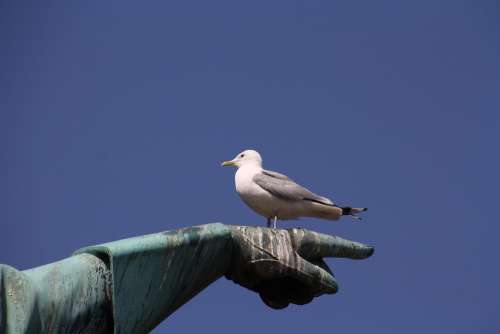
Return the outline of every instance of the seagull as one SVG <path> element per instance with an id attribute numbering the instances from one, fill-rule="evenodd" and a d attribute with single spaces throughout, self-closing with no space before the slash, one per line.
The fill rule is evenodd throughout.
<path id="1" fill-rule="evenodd" d="M 341 216 L 349 215 L 358 220 L 362 220 L 357 214 L 367 210 L 367 208 L 341 207 L 334 204 L 330 199 L 316 194 L 295 182 L 287 176 L 277 172 L 263 169 L 261 156 L 256 150 L 245 150 L 237 155 L 233 160 L 222 162 L 221 166 L 234 166 L 238 168 L 235 177 L 235 184 L 236 190 L 243 202 L 256 212 L 266 218 L 268 227 L 276 228 L 277 220 L 284 220 L 297 219 L 301 217 L 312 217 L 329 220 L 339 220 Z"/>

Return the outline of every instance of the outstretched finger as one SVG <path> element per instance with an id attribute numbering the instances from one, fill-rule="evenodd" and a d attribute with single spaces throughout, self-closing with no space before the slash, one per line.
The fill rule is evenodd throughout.
<path id="1" fill-rule="evenodd" d="M 297 256 L 296 261 L 296 265 L 292 268 L 290 268 L 289 276 L 299 281 L 304 284 L 308 287 L 314 292 L 315 296 L 318 296 L 325 293 L 332 294 L 338 292 L 338 285 L 336 279 L 328 272 L 320 267 L 313 264 L 299 256 Z"/>
<path id="2" fill-rule="evenodd" d="M 307 259 L 326 257 L 335 257 L 355 259 L 364 259 L 369 257 L 374 253 L 374 248 L 371 246 L 357 242 L 344 239 L 336 236 L 332 236 L 311 231 L 303 229 L 290 229 L 289 231 L 292 241 L 295 245 L 297 252 L 303 257 Z"/>

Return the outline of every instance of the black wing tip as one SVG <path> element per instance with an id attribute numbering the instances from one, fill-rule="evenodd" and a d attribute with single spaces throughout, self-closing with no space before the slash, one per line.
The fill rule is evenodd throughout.
<path id="1" fill-rule="evenodd" d="M 352 208 L 350 207 L 344 207 L 340 208 L 342 209 L 342 215 L 347 215 L 351 214 L 352 210 Z"/>
<path id="2" fill-rule="evenodd" d="M 356 213 L 368 211 L 368 208 L 353 208 L 355 209 L 354 211 L 352 207 L 342 207 L 342 215 L 351 215 Z"/>

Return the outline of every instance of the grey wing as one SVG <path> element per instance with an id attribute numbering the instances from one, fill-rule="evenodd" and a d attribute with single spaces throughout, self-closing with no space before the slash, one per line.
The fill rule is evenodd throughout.
<path id="1" fill-rule="evenodd" d="M 258 174 L 254 176 L 253 181 L 263 189 L 275 196 L 284 200 L 291 201 L 297 201 L 306 200 L 316 202 L 327 205 L 333 205 L 333 203 L 330 199 L 317 195 L 306 188 L 296 183 L 285 175 L 275 172 L 264 170 L 262 174 Z"/>
<path id="2" fill-rule="evenodd" d="M 263 174 L 270 176 L 274 178 L 286 180 L 289 180 L 293 182 L 289 177 L 285 175 L 274 171 L 266 170 L 262 170 Z"/>

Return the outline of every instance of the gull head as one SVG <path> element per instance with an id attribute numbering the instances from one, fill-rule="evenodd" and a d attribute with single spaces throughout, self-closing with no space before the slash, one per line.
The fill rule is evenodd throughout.
<path id="1" fill-rule="evenodd" d="M 243 166 L 252 166 L 261 167 L 262 165 L 262 159 L 260 155 L 257 151 L 253 150 L 246 150 L 236 155 L 236 156 L 233 160 L 227 161 L 222 162 L 221 166 L 235 166 L 239 168 Z"/>

